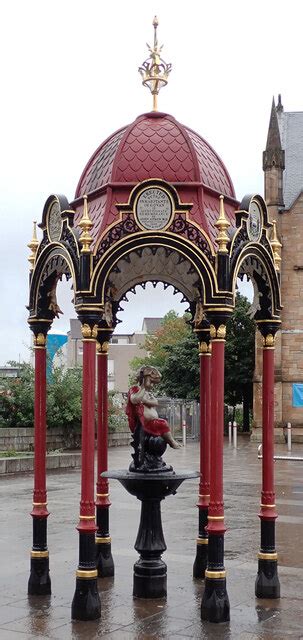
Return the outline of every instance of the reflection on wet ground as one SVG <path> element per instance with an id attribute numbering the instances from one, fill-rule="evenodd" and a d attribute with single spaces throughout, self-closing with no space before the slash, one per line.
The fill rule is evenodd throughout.
<path id="1" fill-rule="evenodd" d="M 99 638 L 119 640 L 178 639 L 185 638 L 213 639 L 270 640 L 274 638 L 303 638 L 303 462 L 279 461 L 275 463 L 276 488 L 279 517 L 277 524 L 277 548 L 279 556 L 279 574 L 281 585 L 281 599 L 269 601 L 255 600 L 254 590 L 260 534 L 257 513 L 260 500 L 261 461 L 257 459 L 257 445 L 239 437 L 237 451 L 225 444 L 225 500 L 227 532 L 225 542 L 228 593 L 231 607 L 231 621 L 220 626 L 200 621 L 200 609 L 203 582 L 192 580 L 192 566 L 195 554 L 195 540 L 197 532 L 197 480 L 190 480 L 183 484 L 176 496 L 167 498 L 162 505 L 163 528 L 168 551 L 162 556 L 168 566 L 168 600 L 134 600 L 132 596 L 132 567 L 138 556 L 133 547 L 139 522 L 140 504 L 123 489 L 118 482 L 111 481 L 111 536 L 116 575 L 114 579 L 99 580 L 102 609 L 101 620 L 94 622 L 70 622 L 70 606 L 74 591 L 78 551 L 78 540 L 75 528 L 79 506 L 80 475 L 78 471 L 50 472 L 48 476 L 49 506 L 48 534 L 52 585 L 52 597 L 26 597 L 31 539 L 31 503 L 32 475 L 26 475 L 1 478 L 0 523 L 1 565 L 0 584 L 0 640 L 27 640 L 47 638 L 55 640 L 93 640 Z M 184 450 L 167 452 L 166 458 L 177 469 L 198 469 L 199 445 L 191 442 Z M 116 469 L 128 467 L 130 454 L 128 448 L 110 449 L 110 469 Z M 303 455 L 303 446 L 296 445 L 292 454 Z M 276 453 L 286 453 L 281 444 Z"/>

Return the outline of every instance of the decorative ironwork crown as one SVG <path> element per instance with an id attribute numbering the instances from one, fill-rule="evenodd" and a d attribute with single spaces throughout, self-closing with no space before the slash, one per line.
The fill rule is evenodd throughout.
<path id="1" fill-rule="evenodd" d="M 142 66 L 138 68 L 142 78 L 142 84 L 150 89 L 151 93 L 153 96 L 153 110 L 157 112 L 157 97 L 161 88 L 165 86 L 168 81 L 168 77 L 172 67 L 171 63 L 166 63 L 160 55 L 163 47 L 163 45 L 159 46 L 157 38 L 157 28 L 159 23 L 156 15 L 153 20 L 154 32 L 154 44 L 153 48 L 147 44 L 150 55 L 142 64 Z"/>

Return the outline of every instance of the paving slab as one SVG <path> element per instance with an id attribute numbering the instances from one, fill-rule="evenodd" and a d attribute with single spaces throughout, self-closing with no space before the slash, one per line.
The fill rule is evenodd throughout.
<path id="1" fill-rule="evenodd" d="M 117 481 L 111 481 L 110 531 L 112 538 L 112 550 L 115 563 L 115 577 L 98 581 L 102 610 L 101 620 L 92 622 L 71 622 L 70 607 L 74 592 L 78 553 L 78 534 L 76 530 L 80 495 L 80 470 L 76 469 L 49 470 L 47 476 L 49 516 L 48 534 L 52 596 L 28 598 L 27 593 L 32 535 L 31 507 L 33 478 L 31 473 L 0 477 L 0 555 L 1 561 L 0 584 L 0 640 L 23 640 L 47 638 L 51 640 L 94 640 L 99 638 L 119 640 L 177 639 L 270 640 L 286 638 L 303 639 L 303 463 L 279 460 L 275 465 L 278 517 L 276 531 L 281 596 L 280 600 L 255 600 L 254 591 L 260 535 L 260 523 L 257 515 L 260 501 L 261 461 L 257 459 L 257 444 L 239 438 L 237 451 L 225 443 L 224 456 L 224 486 L 227 532 L 225 538 L 225 554 L 231 621 L 218 625 L 200 621 L 200 607 L 204 586 L 202 581 L 192 579 L 192 567 L 195 555 L 198 518 L 196 505 L 198 489 L 198 480 L 185 481 L 175 496 L 168 497 L 162 504 L 163 527 L 167 550 L 163 556 L 168 568 L 168 596 L 162 600 L 139 600 L 132 597 L 133 564 L 138 558 L 134 545 L 139 523 L 140 502 L 126 492 Z M 177 471 L 199 469 L 199 444 L 192 442 L 179 451 L 168 451 L 165 457 Z M 130 461 L 130 448 L 118 447 L 109 451 L 109 469 L 127 468 Z M 293 455 L 303 455 L 303 446 L 295 445 Z M 276 453 L 285 453 L 286 448 L 278 444 Z"/>

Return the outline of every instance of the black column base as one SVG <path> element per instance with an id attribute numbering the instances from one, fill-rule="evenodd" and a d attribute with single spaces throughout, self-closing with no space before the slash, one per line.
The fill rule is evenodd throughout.
<path id="1" fill-rule="evenodd" d="M 255 594 L 257 598 L 264 599 L 276 599 L 280 598 L 280 584 L 278 576 L 278 571 L 277 560 L 268 560 L 258 558 L 258 573 L 256 578 L 255 587 Z"/>
<path id="2" fill-rule="evenodd" d="M 216 623 L 222 623 L 230 620 L 230 607 L 228 595 L 226 589 L 226 578 L 214 578 L 216 579 L 205 577 L 205 589 L 202 600 L 201 609 L 201 619 Z"/>
<path id="3" fill-rule="evenodd" d="M 101 603 L 97 586 L 97 578 L 88 579 L 84 579 L 77 577 L 76 580 L 76 587 L 71 610 L 71 616 L 73 620 L 80 620 L 85 621 L 99 619 L 101 616 Z"/>
<path id="4" fill-rule="evenodd" d="M 208 556 L 208 538 L 198 538 L 197 541 L 196 557 L 193 566 L 193 578 L 198 579 L 205 579 L 205 572 L 207 568 Z"/>
<path id="5" fill-rule="evenodd" d="M 49 572 L 49 557 L 35 558 L 31 557 L 30 577 L 28 583 L 28 595 L 51 595 L 51 582 Z"/>
<path id="6" fill-rule="evenodd" d="M 167 567 L 165 563 L 161 558 L 147 559 L 140 557 L 138 561 L 134 565 L 133 590 L 133 596 L 139 598 L 148 598 L 152 599 L 163 598 L 167 597 Z"/>
<path id="7" fill-rule="evenodd" d="M 96 565 L 98 572 L 98 578 L 113 577 L 115 570 L 114 567 L 114 563 L 111 551 L 111 542 L 98 542 L 98 537 L 96 537 Z"/>

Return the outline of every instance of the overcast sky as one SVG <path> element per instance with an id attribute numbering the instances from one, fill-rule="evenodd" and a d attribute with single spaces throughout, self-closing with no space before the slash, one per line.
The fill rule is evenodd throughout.
<path id="1" fill-rule="evenodd" d="M 221 156 L 231 175 L 239 200 L 246 193 L 263 192 L 262 153 L 265 146 L 272 96 L 281 93 L 285 111 L 303 111 L 303 84 L 301 80 L 303 3 L 299 0 L 272 0 L 248 2 L 235 0 L 210 2 L 194 0 L 116 0 L 110 3 L 99 0 L 9 0 L 0 4 L 1 35 L 0 42 L 1 75 L 0 162 L 1 271 L 0 365 L 10 359 L 26 358 L 30 338 L 27 326 L 28 268 L 26 243 L 31 239 L 33 219 L 40 221 L 44 203 L 50 193 L 63 193 L 71 201 L 80 175 L 91 154 L 109 134 L 151 108 L 151 95 L 141 85 L 137 68 L 147 56 L 146 42 L 153 42 L 152 18 L 156 13 L 159 18 L 159 42 L 164 43 L 163 58 L 174 65 L 168 85 L 160 94 L 158 106 L 205 137 Z M 164 296 L 156 290 L 154 294 L 130 296 L 131 302 L 126 305 L 119 331 L 141 329 L 143 315 L 161 316 L 175 304 L 175 298 L 167 292 Z M 65 312 L 64 319 L 54 325 L 54 331 L 66 331 L 73 308 L 65 302 L 72 296 L 63 287 L 58 296 Z"/>

